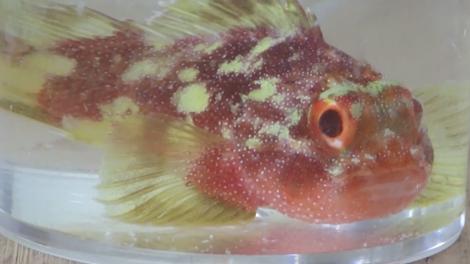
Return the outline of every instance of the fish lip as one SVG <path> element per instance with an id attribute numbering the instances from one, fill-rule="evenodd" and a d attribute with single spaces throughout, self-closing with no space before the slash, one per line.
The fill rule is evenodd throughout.
<path id="1" fill-rule="evenodd" d="M 354 175 L 357 182 L 350 183 L 349 188 L 346 186 L 345 192 L 342 200 L 346 206 L 341 209 L 349 212 L 350 216 L 348 222 L 380 218 L 385 217 L 400 212 L 410 205 L 419 195 L 425 187 L 428 181 L 429 174 L 426 168 L 417 163 L 412 162 L 401 167 L 387 168 L 381 168 L 374 172 L 370 171 L 368 175 Z M 347 207 L 356 207 L 355 212 Z M 357 207 L 359 205 L 354 205 L 355 202 L 361 206 Z"/>
<path id="2" fill-rule="evenodd" d="M 418 189 L 422 189 L 427 181 L 429 175 L 427 166 L 423 166 L 420 164 L 411 162 L 407 165 L 402 165 L 398 167 L 377 168 L 373 170 L 375 172 L 370 171 L 366 174 L 362 171 L 353 174 L 353 178 L 361 179 L 366 180 L 363 184 L 361 191 L 365 191 L 390 190 L 396 190 L 395 188 L 391 188 L 391 186 L 396 186 L 401 184 L 408 183 L 414 182 L 419 183 L 419 188 L 415 189 L 413 187 L 412 194 Z M 379 192 L 379 193 L 383 194 L 383 192 Z"/>
<path id="3" fill-rule="evenodd" d="M 305 203 L 306 199 L 303 198 L 302 205 L 298 204 L 300 200 L 285 200 L 282 206 L 270 205 L 274 208 L 292 217 L 310 222 L 334 224 L 344 224 L 374 219 L 383 218 L 398 213 L 408 207 L 419 195 L 425 187 L 427 183 L 428 176 L 426 168 L 415 162 L 412 161 L 402 166 L 395 166 L 387 168 L 383 166 L 361 170 L 347 175 L 348 179 L 340 184 L 334 183 L 328 184 L 321 192 L 317 188 L 314 195 L 310 196 L 310 203 Z M 291 207 L 295 207 L 298 209 L 293 212 L 285 209 Z M 309 215 L 304 212 L 309 212 L 314 215 Z"/>
<path id="4" fill-rule="evenodd" d="M 425 159 L 425 160 L 432 168 L 432 165 L 434 161 L 434 151 L 432 143 L 428 135 L 426 127 L 422 127 L 419 132 L 418 141 L 418 146 L 422 149 Z"/>

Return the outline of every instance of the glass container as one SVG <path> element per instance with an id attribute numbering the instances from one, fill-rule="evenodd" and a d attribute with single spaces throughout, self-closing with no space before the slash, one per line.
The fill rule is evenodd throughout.
<path id="1" fill-rule="evenodd" d="M 223 1 L 69 0 L 0 0 L 0 232 L 9 238 L 46 253 L 88 263 L 406 263 L 441 252 L 457 240 L 464 226 L 470 103 L 470 34 L 470 1 L 386 0 Z M 310 92 L 290 106 L 294 111 L 275 120 L 276 104 L 300 90 Z M 225 116 L 225 108 L 254 126 L 256 116 L 262 120 L 254 137 L 244 137 L 242 125 Z M 179 180 L 160 188 L 161 178 Z M 219 167 L 220 182 L 209 177 Z M 213 159 L 203 159 L 215 153 L 226 153 Z M 207 110 L 218 102 L 222 110 Z M 285 124 L 293 120 L 300 129 Z M 270 192 L 280 195 L 278 200 Z"/>

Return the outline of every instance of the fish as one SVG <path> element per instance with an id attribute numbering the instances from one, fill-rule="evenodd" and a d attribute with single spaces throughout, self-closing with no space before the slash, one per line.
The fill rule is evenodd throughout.
<path id="1" fill-rule="evenodd" d="M 0 107 L 66 131 L 70 138 L 104 149 L 97 200 L 105 205 L 107 216 L 128 223 L 152 225 L 227 225 L 254 221 L 258 208 L 271 208 L 290 218 L 311 223 L 341 224 L 384 217 L 397 213 L 415 203 L 427 204 L 431 198 L 421 197 L 427 186 L 437 186 L 429 179 L 451 176 L 465 167 L 465 161 L 449 159 L 458 150 L 461 155 L 468 144 L 468 128 L 461 113 L 470 108 L 468 88 L 435 88 L 413 91 L 397 82 L 387 80 L 368 63 L 356 59 L 326 42 L 315 15 L 295 0 L 209 0 L 199 1 L 179 0 L 167 7 L 165 12 L 142 23 L 129 20 L 117 20 L 92 9 L 63 5 L 34 4 L 6 9 L 0 21 L 6 25 L 0 43 Z M 425 120 L 444 122 L 445 126 L 428 124 Z M 456 107 L 442 107 L 451 102 Z"/>

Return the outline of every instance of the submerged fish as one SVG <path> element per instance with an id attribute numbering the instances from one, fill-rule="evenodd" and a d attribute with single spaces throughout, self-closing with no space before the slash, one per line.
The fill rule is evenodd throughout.
<path id="1" fill-rule="evenodd" d="M 224 224 L 252 219 L 259 207 L 273 208 L 290 217 L 310 222 L 343 223 L 387 216 L 405 208 L 420 194 L 428 180 L 433 162 L 433 149 L 422 121 L 423 107 L 409 90 L 395 83 L 386 81 L 369 65 L 357 60 L 326 43 L 315 17 L 294 0 L 244 1 L 177 1 L 167 12 L 144 25 L 129 21 L 117 21 L 90 9 L 80 10 L 66 6 L 18 8 L 11 15 L 24 30 L 8 29 L 5 35 L 22 44 L 17 55 L 10 51 L 2 56 L 0 71 L 4 73 L 0 87 L 0 106 L 66 130 L 77 139 L 102 146 L 106 152 L 101 172 L 100 201 L 106 204 L 109 215 L 127 222 L 170 225 Z"/>

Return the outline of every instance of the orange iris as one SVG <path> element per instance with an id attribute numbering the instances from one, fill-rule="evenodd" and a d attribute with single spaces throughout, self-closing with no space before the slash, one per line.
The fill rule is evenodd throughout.
<path id="1" fill-rule="evenodd" d="M 313 131 L 314 135 L 319 135 L 332 149 L 342 150 L 350 145 L 355 135 L 357 126 L 357 121 L 352 116 L 348 108 L 342 106 L 336 102 L 331 100 L 321 100 L 314 103 L 310 111 L 310 125 Z"/>

